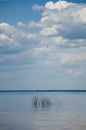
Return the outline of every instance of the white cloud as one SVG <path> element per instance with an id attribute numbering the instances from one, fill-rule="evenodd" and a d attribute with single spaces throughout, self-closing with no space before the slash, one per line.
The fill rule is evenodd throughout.
<path id="1" fill-rule="evenodd" d="M 1 31 L 0 38 L 0 45 L 1 49 L 0 53 L 7 54 L 7 53 L 12 54 L 12 52 L 15 53 L 13 52 L 21 53 L 19 52 L 24 51 L 31 46 L 32 46 L 31 44 L 34 40 L 35 38 L 36 40 L 36 34 L 32 33 L 28 30 L 29 31 L 26 31 L 26 27 L 24 26 L 23 25 L 23 29 L 21 25 L 20 28 L 19 28 L 15 26 L 13 26 L 9 24 L 5 23 L 1 23 L 0 26 L 0 33 Z"/>
<path id="2" fill-rule="evenodd" d="M 10 25 L 7 23 L 1 23 L 0 26 L 0 31 L 1 35 L 2 33 L 6 34 L 10 36 L 11 34 L 15 32 L 15 27 L 11 25 Z"/>
<path id="3" fill-rule="evenodd" d="M 57 10 L 61 11 L 61 10 L 71 6 L 72 5 L 76 5 L 72 3 L 68 3 L 67 1 L 59 1 L 55 3 L 50 1 L 51 2 L 47 2 L 45 6 L 47 9 L 53 10 Z"/>
<path id="4" fill-rule="evenodd" d="M 28 26 L 30 28 L 37 28 L 42 27 L 41 23 L 38 23 L 34 21 L 31 21 Z"/>
<path id="5" fill-rule="evenodd" d="M 44 12 L 42 13 L 42 17 L 40 21 L 44 26 L 44 28 L 50 27 L 54 26 L 58 33 L 58 35 L 59 35 L 65 38 L 72 39 L 77 39 L 81 38 L 80 39 L 84 38 L 85 40 L 86 36 L 86 16 L 85 12 L 86 8 L 85 5 L 76 4 L 64 1 L 59 1 L 55 3 L 53 2 L 48 2 L 46 3 Z"/>
<path id="6" fill-rule="evenodd" d="M 86 7 L 83 7 L 85 8 L 81 8 L 80 10 L 76 10 L 78 11 L 74 14 L 75 16 L 75 18 L 77 21 L 82 21 L 80 22 L 86 24 L 86 16 L 85 18 L 86 14 Z M 76 18 L 77 18 L 78 19 L 76 19 Z"/>
<path id="7" fill-rule="evenodd" d="M 17 26 L 21 27 L 25 27 L 27 25 L 22 22 L 20 20 L 17 24 Z"/>
<path id="8" fill-rule="evenodd" d="M 36 4 L 31 8 L 34 10 L 43 10 L 43 6 L 41 6 Z"/>
<path id="9" fill-rule="evenodd" d="M 75 77 L 81 76 L 83 72 L 79 70 L 73 70 L 71 69 L 66 72 L 69 74 L 70 74 Z"/>
<path id="10" fill-rule="evenodd" d="M 54 43 L 57 45 L 65 45 L 66 42 L 67 44 L 68 39 L 65 39 L 60 36 L 56 37 L 52 37 L 53 44 Z"/>
<path id="11" fill-rule="evenodd" d="M 67 54 L 65 54 L 65 55 L 61 57 L 61 59 L 60 63 L 63 64 L 71 64 L 76 63 L 76 64 L 80 62 L 86 62 L 86 53 L 82 54 L 75 54 L 77 53 L 73 54 L 69 53 Z"/>
<path id="12" fill-rule="evenodd" d="M 49 67 L 47 66 L 51 64 L 52 68 L 54 68 L 54 66 L 58 66 L 58 65 L 64 68 L 66 68 L 70 66 L 71 69 L 67 70 L 66 73 L 69 74 L 73 74 L 73 72 L 75 76 L 83 74 L 86 64 L 86 12 L 86 8 L 85 4 L 81 5 L 82 4 L 77 4 L 65 1 L 60 1 L 55 2 L 55 3 L 50 1 L 46 3 L 44 7 L 39 6 L 34 4 L 33 9 L 36 10 L 41 10 L 42 8 L 42 15 L 39 21 L 32 21 L 27 24 L 26 24 L 21 21 L 17 22 L 17 26 L 13 26 L 7 23 L 1 23 L 0 26 L 0 33 L 1 31 L 0 38 L 0 45 L 1 49 L 0 54 L 6 54 L 10 47 L 11 51 L 7 58 L 15 61 L 17 56 L 17 62 L 21 61 L 21 63 L 26 62 L 24 63 L 29 63 L 30 61 L 33 65 L 33 62 L 40 65 L 40 66 L 44 66 Z M 16 57 L 13 50 L 13 49 L 18 51 L 17 52 Z M 75 64 L 76 68 L 74 70 L 74 66 Z M 11 56 L 12 53 L 12 58 Z M 80 67 L 80 72 L 79 70 Z M 28 58 L 28 62 L 27 61 Z"/>
<path id="13" fill-rule="evenodd" d="M 0 47 L 3 47 L 4 49 L 8 48 L 9 50 L 14 48 L 15 49 L 17 48 L 15 47 L 20 47 L 20 44 L 16 41 L 4 34 L 0 34 Z"/>
<path id="14" fill-rule="evenodd" d="M 0 41 L 5 40 L 5 39 L 8 40 L 9 38 L 4 34 L 0 34 Z"/>
<path id="15" fill-rule="evenodd" d="M 47 36 L 53 35 L 58 33 L 57 32 L 55 28 L 53 27 L 46 27 L 48 28 L 43 28 L 40 33 L 41 34 Z"/>

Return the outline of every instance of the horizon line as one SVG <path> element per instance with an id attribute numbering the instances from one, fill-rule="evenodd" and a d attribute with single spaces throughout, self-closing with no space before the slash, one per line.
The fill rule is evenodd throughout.
<path id="1" fill-rule="evenodd" d="M 52 90 L 52 89 L 47 90 L 49 89 L 44 90 L 46 89 L 40 90 L 36 89 L 38 90 L 25 90 L 21 89 L 23 90 L 0 90 L 0 93 L 4 92 L 2 93 L 9 93 L 7 92 L 12 93 L 13 92 L 14 93 L 21 92 L 19 93 L 28 92 L 86 92 L 86 90 L 82 89 L 56 89 Z"/>

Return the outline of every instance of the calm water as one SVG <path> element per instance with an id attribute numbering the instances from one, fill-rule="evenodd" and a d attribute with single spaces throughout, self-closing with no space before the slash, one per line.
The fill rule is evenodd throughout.
<path id="1" fill-rule="evenodd" d="M 18 93 L 14 94 L 8 93 L 0 93 L 0 130 L 86 130 L 86 93 Z M 38 97 L 39 99 L 43 97 L 48 97 L 49 100 L 50 98 L 51 104 L 49 105 L 45 106 L 38 106 L 34 105 L 32 101 L 34 96 Z"/>

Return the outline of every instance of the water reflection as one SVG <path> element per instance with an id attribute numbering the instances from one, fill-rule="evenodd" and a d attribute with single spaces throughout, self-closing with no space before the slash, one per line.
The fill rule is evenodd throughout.
<path id="1" fill-rule="evenodd" d="M 0 95 L 0 130 L 41 130 L 86 130 L 86 104 L 85 100 L 86 98 L 86 94 L 64 94 L 50 93 L 44 94 L 46 93 L 41 94 L 35 93 L 37 94 L 28 93 L 30 94 L 14 94 L 16 95 L 11 94 L 5 95 L 6 94 Z"/>

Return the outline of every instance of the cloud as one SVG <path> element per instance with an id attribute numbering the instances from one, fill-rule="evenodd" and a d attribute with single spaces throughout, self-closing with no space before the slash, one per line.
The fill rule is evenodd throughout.
<path id="1" fill-rule="evenodd" d="M 9 52 L 9 54 L 11 54 L 15 52 L 18 52 L 16 53 L 23 51 L 33 45 L 30 44 L 34 41 L 35 37 L 36 39 L 36 34 L 31 33 L 28 29 L 28 32 L 26 32 L 25 28 L 23 25 L 24 29 L 23 31 L 22 27 L 19 28 L 8 24 L 6 23 L 1 23 L 0 26 L 0 33 L 1 31 L 0 36 L 0 53 L 5 54 Z"/>
<path id="2" fill-rule="evenodd" d="M 81 39 L 86 38 L 86 20 L 85 16 L 86 16 L 84 12 L 85 12 L 86 8 L 83 4 L 82 6 L 78 4 L 69 3 L 65 1 L 60 1 L 55 3 L 51 2 L 47 2 L 47 4 L 45 6 L 46 9 L 45 10 L 43 13 L 43 17 L 41 19 L 42 24 L 46 24 L 45 23 L 47 24 L 45 25 L 50 27 L 50 26 L 54 25 L 54 28 L 55 26 L 58 32 L 58 36 L 59 35 L 65 38 L 72 39 Z"/>
<path id="3" fill-rule="evenodd" d="M 61 58 L 61 62 L 59 63 L 64 64 L 69 64 L 73 63 L 71 64 L 76 63 L 77 65 L 77 63 L 86 61 L 86 53 L 84 54 L 77 54 L 79 55 L 73 54 L 66 54 Z"/>
<path id="4" fill-rule="evenodd" d="M 7 35 L 13 34 L 15 31 L 15 27 L 10 25 L 7 23 L 1 23 L 0 26 L 0 33 L 2 34 L 3 33 Z"/>
<path id="5" fill-rule="evenodd" d="M 35 10 L 43 10 L 44 7 L 36 4 L 32 6 L 32 9 Z"/>
<path id="6" fill-rule="evenodd" d="M 48 26 L 47 28 L 43 28 L 40 33 L 41 34 L 46 36 L 50 36 L 56 34 L 57 34 L 57 32 L 55 28 L 54 27 L 50 27 L 50 29 Z"/>
<path id="7" fill-rule="evenodd" d="M 22 22 L 21 21 L 17 23 L 17 26 L 21 27 L 25 27 L 26 25 Z"/>
<path id="8" fill-rule="evenodd" d="M 67 73 L 73 75 L 74 77 L 78 77 L 78 76 L 82 75 L 83 72 L 79 70 L 73 70 L 71 69 L 67 71 Z"/>
<path id="9" fill-rule="evenodd" d="M 60 11 L 64 9 L 73 5 L 76 5 L 72 3 L 68 3 L 67 1 L 59 1 L 55 3 L 50 1 L 51 2 L 47 2 L 45 5 L 46 8 L 52 10 L 59 10 Z"/>
<path id="10" fill-rule="evenodd" d="M 53 68 L 58 66 L 62 67 L 62 70 L 66 68 L 67 69 L 66 73 L 69 74 L 74 75 L 78 75 L 80 76 L 84 71 L 86 64 L 86 12 L 86 4 L 78 4 L 70 2 L 64 1 L 62 1 L 52 2 L 51 1 L 46 3 L 44 7 L 42 6 L 36 5 L 32 6 L 33 10 L 42 10 L 42 14 L 40 20 L 38 21 L 31 21 L 27 24 L 26 24 L 21 21 L 18 22 L 16 26 L 13 26 L 7 23 L 1 23 L 0 26 L 0 53 L 2 56 L 1 60 L 0 60 L 2 64 L 6 64 L 7 62 L 12 63 L 29 64 L 33 64 L 44 67 L 51 67 Z M 8 56 L 5 55 L 8 54 Z M 70 67 L 69 69 L 67 68 Z"/>

